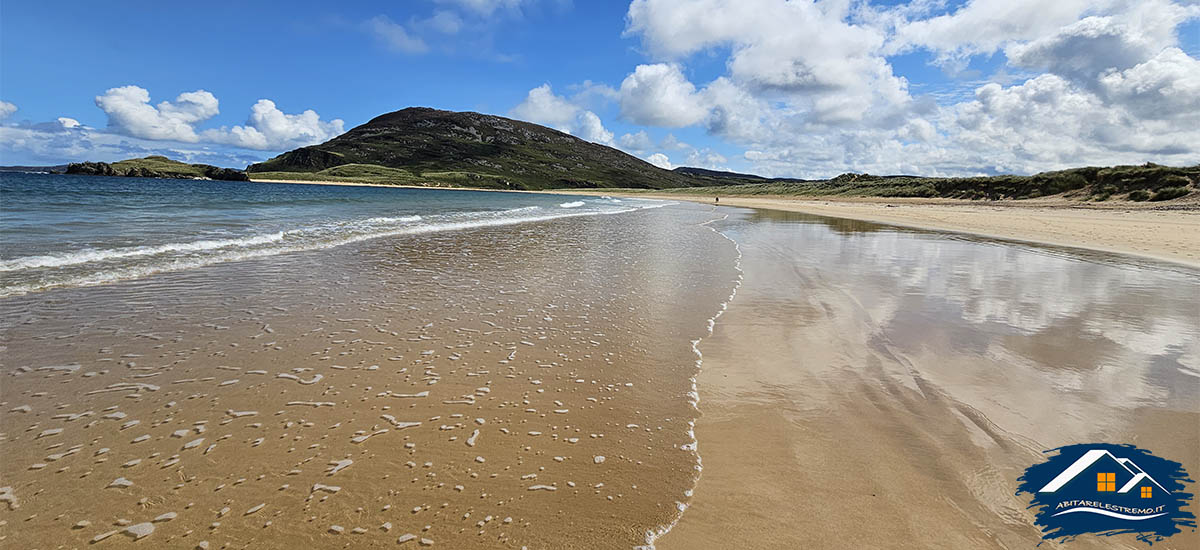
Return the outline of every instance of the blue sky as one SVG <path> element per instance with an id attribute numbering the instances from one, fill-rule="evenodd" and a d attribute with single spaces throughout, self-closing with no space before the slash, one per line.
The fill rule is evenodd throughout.
<path id="1" fill-rule="evenodd" d="M 844 171 L 950 173 L 1026 172 L 1090 163 L 1198 161 L 1187 119 L 1166 111 L 1200 104 L 1186 72 L 1197 65 L 1199 7 L 1158 0 L 1146 3 L 1065 0 L 1054 10 L 1015 0 L 893 2 L 744 0 L 599 2 L 518 0 L 419 0 L 394 3 L 265 2 L 194 5 L 158 2 L 6 2 L 0 15 L 0 101 L 1 164 L 42 164 L 81 160 L 115 160 L 151 152 L 234 167 L 333 136 L 384 112 L 417 105 L 525 118 L 623 149 L 664 166 L 695 165 L 777 175 L 830 176 Z M 1085 114 L 1096 109 L 1111 109 L 1103 126 L 1088 125 Z M 1020 121 L 1048 114 L 1065 117 L 1038 129 Z M 1152 98 L 1133 92 L 1143 80 L 1160 85 Z M 198 91 L 209 94 L 179 103 L 180 94 Z M 976 93 L 988 84 L 999 87 L 983 100 Z M 1120 66 L 1105 66 L 1104 58 L 1121 58 Z M 311 109 L 315 117 L 288 119 Z"/>

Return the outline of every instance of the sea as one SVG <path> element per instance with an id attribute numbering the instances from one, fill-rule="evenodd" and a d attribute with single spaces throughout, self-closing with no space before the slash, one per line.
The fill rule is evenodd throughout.
<path id="1" fill-rule="evenodd" d="M 13 173 L 0 173 L 0 198 L 3 202 L 0 229 L 0 297 L 63 287 L 90 286 L 220 263 L 337 246 L 373 238 L 508 225 L 570 217 L 620 214 L 669 204 L 663 201 L 622 198 L 453 190 L 257 183 Z"/>

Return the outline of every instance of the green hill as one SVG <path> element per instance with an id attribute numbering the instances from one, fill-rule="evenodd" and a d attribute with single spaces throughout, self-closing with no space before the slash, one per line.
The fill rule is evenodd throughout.
<path id="1" fill-rule="evenodd" d="M 687 175 L 662 169 L 624 152 L 539 125 L 491 115 L 414 107 L 382 115 L 325 143 L 297 149 L 246 168 L 254 179 L 307 179 L 419 185 L 440 185 L 508 189 L 588 188 L 649 188 L 686 187 L 701 183 Z"/>
<path id="2" fill-rule="evenodd" d="M 243 171 L 202 164 L 189 164 L 172 160 L 162 156 L 149 156 L 141 159 L 130 159 L 113 163 L 93 162 L 71 163 L 66 168 L 66 174 L 113 176 L 185 179 L 206 179 L 240 181 L 250 181 Z"/>
<path id="3" fill-rule="evenodd" d="M 1011 175 L 968 177 L 881 176 L 849 173 L 826 180 L 776 178 L 687 167 L 664 170 L 621 151 L 542 126 L 491 115 L 414 107 L 382 115 L 325 143 L 296 149 L 246 169 L 254 179 L 308 180 L 504 189 L 615 188 L 638 190 L 665 190 L 686 194 L 896 197 L 932 197 L 966 199 L 1024 199 L 1059 195 L 1081 201 L 1126 200 L 1168 200 L 1194 194 L 1200 179 L 1200 166 L 1179 168 L 1150 164 L 1136 166 L 1086 167 L 1021 176 Z"/>

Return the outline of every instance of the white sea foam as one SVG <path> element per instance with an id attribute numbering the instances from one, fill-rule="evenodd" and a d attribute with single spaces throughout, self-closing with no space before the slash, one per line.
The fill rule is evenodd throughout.
<path id="1" fill-rule="evenodd" d="M 713 228 L 710 224 L 727 219 L 728 215 L 701 224 L 731 242 L 736 252 L 734 268 L 737 274 L 730 296 L 718 306 L 718 311 L 707 322 L 707 336 L 711 336 L 717 320 L 728 308 L 729 303 L 735 298 L 743 279 L 743 271 L 741 267 L 742 252 L 739 245 L 735 240 Z M 645 533 L 645 544 L 634 548 L 636 550 L 655 550 L 655 543 L 657 539 L 666 534 L 679 522 L 688 507 L 687 503 L 677 500 L 676 505 L 678 512 L 670 523 L 659 526 Z M 693 480 L 693 485 L 684 492 L 685 498 L 690 498 L 694 493 L 694 489 L 702 474 L 703 466 L 694 430 L 696 421 L 688 420 L 688 432 L 690 442 L 681 446 L 682 450 L 693 453 L 696 461 L 695 468 L 696 474 Z M 700 397 L 697 386 L 697 378 L 702 367 L 703 357 L 699 347 L 702 339 L 692 340 L 692 349 L 697 358 L 695 373 L 690 379 L 692 388 L 688 393 L 689 401 L 698 415 Z"/>
<path id="2" fill-rule="evenodd" d="M 56 255 L 30 256 L 0 261 L 0 271 L 14 271 L 33 268 L 58 267 L 142 256 L 149 256 L 174 252 L 193 252 L 259 245 L 282 241 L 285 235 L 284 231 L 232 239 L 216 239 L 148 246 L 129 247 L 112 249 L 87 249 Z"/>
<path id="3" fill-rule="evenodd" d="M 562 203 L 559 206 L 563 208 L 576 208 L 584 206 L 585 203 L 582 201 L 574 201 L 570 202 Z"/>
<path id="4" fill-rule="evenodd" d="M 252 259 L 287 253 L 326 248 L 382 237 L 452 231 L 544 221 L 569 217 L 626 213 L 675 203 L 647 200 L 637 205 L 606 205 L 600 209 L 582 208 L 569 211 L 546 211 L 535 205 L 496 211 L 457 212 L 424 216 L 377 217 L 330 222 L 263 234 L 227 239 L 212 239 L 178 243 L 109 249 L 88 249 L 57 255 L 20 257 L 0 262 L 0 272 L 12 272 L 15 276 L 10 278 L 24 281 L 0 287 L 0 296 L 23 294 L 58 287 L 90 286 L 144 277 L 163 272 L 178 271 L 226 262 Z M 72 266 L 76 272 L 58 273 L 52 269 Z"/>

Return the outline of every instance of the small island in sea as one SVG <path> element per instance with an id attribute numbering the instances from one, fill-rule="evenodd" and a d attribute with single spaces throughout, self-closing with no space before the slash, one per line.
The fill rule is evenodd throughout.
<path id="1" fill-rule="evenodd" d="M 238 181 L 249 181 L 247 174 L 242 170 L 223 168 L 205 164 L 189 164 L 169 159 L 163 156 L 154 155 L 136 159 L 130 159 L 112 163 L 98 162 L 84 162 L 67 164 L 65 174 L 80 175 L 131 177 L 184 179 L 200 179 Z"/>

